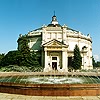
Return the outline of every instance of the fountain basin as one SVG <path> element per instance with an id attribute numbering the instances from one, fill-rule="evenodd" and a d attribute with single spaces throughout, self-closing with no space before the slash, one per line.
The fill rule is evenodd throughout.
<path id="1" fill-rule="evenodd" d="M 100 95 L 100 84 L 26 84 L 10 83 L 0 83 L 0 92 L 6 93 L 17 94 L 27 95 L 38 96 L 96 96 Z"/>
<path id="2" fill-rule="evenodd" d="M 99 76 L 95 76 L 97 75 L 96 74 L 92 74 L 92 77 L 89 73 L 88 76 L 85 74 L 84 76 L 81 74 L 77 76 L 78 77 L 72 75 L 71 77 L 74 78 L 76 77 L 77 78 L 81 76 L 85 77 L 88 77 L 89 76 L 91 80 L 91 82 L 89 83 L 85 82 L 87 83 L 82 82 L 84 83 L 65 83 L 67 82 L 63 83 L 59 84 L 60 83 L 55 83 L 51 84 L 45 83 L 42 82 L 42 84 L 38 83 L 35 83 L 24 81 L 21 82 L 20 80 L 18 81 L 16 80 L 21 78 L 19 78 L 20 76 L 24 79 L 26 77 L 27 77 L 28 77 L 29 81 L 34 76 L 35 78 L 36 74 L 35 73 L 30 76 L 31 75 L 23 73 L 25 74 L 23 75 L 24 74 L 19 75 L 15 74 L 4 75 L 4 78 L 2 74 L 1 78 L 5 79 L 4 80 L 0 79 L 2 80 L 0 83 L 0 92 L 7 93 L 20 94 L 25 95 L 42 96 L 96 96 L 100 95 L 100 83 Z M 40 76 L 38 73 L 39 76 L 37 77 L 44 77 L 42 78 L 49 77 L 47 78 L 53 77 L 51 78 L 56 78 L 56 76 L 59 77 L 59 76 L 63 78 L 66 77 L 68 78 L 69 77 L 67 73 L 67 75 L 63 74 L 59 74 L 53 75 L 52 73 L 52 77 L 50 73 L 50 75 L 46 75 L 46 73 L 44 76 L 43 72 Z M 15 82 L 14 80 L 12 81 L 8 81 L 13 78 L 12 77 L 16 78 L 15 79 Z M 96 80 L 94 80 L 95 78 L 96 77 Z M 68 74 L 70 75 L 72 74 Z M 76 75 L 75 73 L 74 75 Z M 8 77 L 9 75 L 9 79 Z M 24 76 L 25 76 L 24 78 L 23 76 Z"/>

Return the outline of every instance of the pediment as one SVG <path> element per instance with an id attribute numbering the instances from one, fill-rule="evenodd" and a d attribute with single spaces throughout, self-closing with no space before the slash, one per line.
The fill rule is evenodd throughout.
<path id="1" fill-rule="evenodd" d="M 48 47 L 57 47 L 68 46 L 55 39 L 52 40 L 44 44 L 43 46 Z"/>

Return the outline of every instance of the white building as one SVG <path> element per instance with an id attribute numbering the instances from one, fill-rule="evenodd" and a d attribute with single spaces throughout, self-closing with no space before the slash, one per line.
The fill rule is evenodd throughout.
<path id="1" fill-rule="evenodd" d="M 44 68 L 44 71 L 47 72 L 51 71 L 56 70 L 60 72 L 67 72 L 68 70 L 71 66 L 71 62 L 74 55 L 73 54 L 74 49 L 76 44 L 77 44 L 80 50 L 82 58 L 82 69 L 93 69 L 92 62 L 92 41 L 90 37 L 90 35 L 85 36 L 80 32 L 72 29 L 65 25 L 61 26 L 58 22 L 56 17 L 55 14 L 52 18 L 52 19 L 51 23 L 46 26 L 47 25 L 42 26 L 42 27 L 35 30 L 31 31 L 26 35 L 25 35 L 29 40 L 30 41 L 29 44 L 30 49 L 36 51 L 41 52 L 41 56 L 40 54 L 41 60 L 41 64 Z M 22 36 L 20 35 L 19 39 L 18 40 L 18 45 L 20 48 L 20 40 Z"/>

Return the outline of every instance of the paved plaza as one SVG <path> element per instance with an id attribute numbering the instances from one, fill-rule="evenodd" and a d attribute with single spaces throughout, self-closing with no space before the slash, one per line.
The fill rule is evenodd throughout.
<path id="1" fill-rule="evenodd" d="M 100 100 L 100 96 L 32 96 L 22 95 L 12 94 L 4 93 L 0 93 L 0 100 Z"/>

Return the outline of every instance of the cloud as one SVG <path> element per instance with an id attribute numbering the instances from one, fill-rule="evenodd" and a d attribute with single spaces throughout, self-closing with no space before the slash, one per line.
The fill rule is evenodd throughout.
<path id="1" fill-rule="evenodd" d="M 99 55 L 95 55 L 93 56 L 95 60 L 95 61 L 99 61 L 100 60 L 99 57 L 100 59 Z"/>

